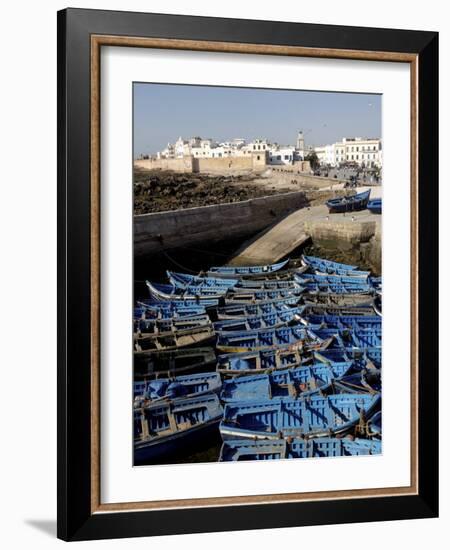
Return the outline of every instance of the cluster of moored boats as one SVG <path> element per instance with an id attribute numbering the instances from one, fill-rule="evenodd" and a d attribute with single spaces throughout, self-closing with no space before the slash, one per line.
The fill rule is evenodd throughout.
<path id="1" fill-rule="evenodd" d="M 134 376 L 134 448 L 136 464 L 162 462 L 195 446 L 219 431 L 223 442 L 219 460 L 226 461 L 376 454 L 381 452 L 381 281 L 355 266 L 303 255 L 300 260 L 253 267 L 213 267 L 196 275 L 167 271 L 168 284 L 147 283 L 150 298 L 136 302 L 134 314 L 135 371 Z"/>
<path id="2" fill-rule="evenodd" d="M 341 213 L 357 211 L 366 209 L 375 214 L 382 214 L 382 198 L 377 198 L 370 200 L 371 189 L 350 196 L 346 196 L 328 200 L 326 203 L 330 213 Z"/>

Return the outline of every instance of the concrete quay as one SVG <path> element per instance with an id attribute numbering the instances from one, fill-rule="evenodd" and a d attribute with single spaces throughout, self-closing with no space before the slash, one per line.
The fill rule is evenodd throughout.
<path id="1" fill-rule="evenodd" d="M 381 272 L 381 216 L 374 214 L 367 210 L 343 214 L 329 214 L 326 204 L 307 208 L 300 208 L 274 224 L 243 244 L 228 265 L 255 265 L 275 262 L 288 255 L 310 238 L 314 244 L 326 249 L 347 251 L 356 250 L 374 267 L 377 272 Z"/>

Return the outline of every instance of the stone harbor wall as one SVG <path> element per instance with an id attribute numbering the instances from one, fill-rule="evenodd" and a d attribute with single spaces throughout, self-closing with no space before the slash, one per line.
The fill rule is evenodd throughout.
<path id="1" fill-rule="evenodd" d="M 299 209 L 306 205 L 307 201 L 303 191 L 273 195 L 237 202 L 163 212 L 159 212 L 134 216 L 134 251 L 137 256 L 155 253 L 163 250 L 207 242 L 212 242 L 232 238 L 245 238 L 264 229 L 294 210 Z"/>

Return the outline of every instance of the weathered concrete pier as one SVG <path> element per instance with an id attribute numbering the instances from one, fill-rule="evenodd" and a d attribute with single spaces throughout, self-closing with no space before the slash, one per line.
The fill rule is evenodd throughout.
<path id="1" fill-rule="evenodd" d="M 299 209 L 273 224 L 241 246 L 229 263 L 231 265 L 255 265 L 275 262 L 289 254 L 308 240 L 312 240 L 314 244 L 326 249 L 349 251 L 353 250 L 358 251 L 379 273 L 381 269 L 381 216 L 374 214 L 367 210 L 343 214 L 329 214 L 326 204 L 309 208 Z"/>

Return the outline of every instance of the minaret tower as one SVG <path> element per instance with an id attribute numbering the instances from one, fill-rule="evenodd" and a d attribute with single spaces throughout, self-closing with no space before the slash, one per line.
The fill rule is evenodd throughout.
<path id="1" fill-rule="evenodd" d="M 296 146 L 297 150 L 303 154 L 304 148 L 304 139 L 302 130 L 301 129 L 298 133 Z"/>

